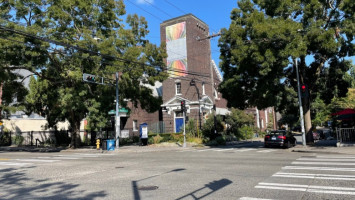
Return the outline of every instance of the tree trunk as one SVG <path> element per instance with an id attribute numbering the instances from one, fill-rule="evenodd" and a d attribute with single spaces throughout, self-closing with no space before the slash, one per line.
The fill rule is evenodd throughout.
<path id="1" fill-rule="evenodd" d="M 77 122 L 70 123 L 72 128 L 72 132 L 71 143 L 70 147 L 72 148 L 76 148 L 80 146 L 80 121 L 75 121 Z"/>
<path id="2" fill-rule="evenodd" d="M 307 144 L 313 144 L 314 142 L 312 130 L 311 114 L 310 111 L 310 100 L 309 95 L 308 93 L 308 97 L 302 98 L 304 99 L 303 102 L 304 120 L 305 125 L 306 141 Z"/>

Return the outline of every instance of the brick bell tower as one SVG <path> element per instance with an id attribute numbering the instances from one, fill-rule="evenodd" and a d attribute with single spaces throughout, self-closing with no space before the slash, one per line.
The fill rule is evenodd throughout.
<path id="1" fill-rule="evenodd" d="M 197 126 L 201 127 L 204 122 L 205 116 L 211 113 L 215 100 L 214 96 L 216 92 L 214 86 L 216 85 L 214 80 L 216 77 L 215 67 L 211 61 L 210 41 L 206 39 L 209 35 L 209 28 L 207 24 L 191 14 L 187 14 L 182 16 L 165 21 L 160 24 L 161 42 L 166 44 L 168 56 L 166 60 L 167 70 L 169 74 L 169 78 L 163 82 L 163 120 L 165 124 L 165 132 L 182 132 L 183 116 L 181 109 L 181 101 L 186 101 L 186 115 L 188 119 L 195 119 Z"/>

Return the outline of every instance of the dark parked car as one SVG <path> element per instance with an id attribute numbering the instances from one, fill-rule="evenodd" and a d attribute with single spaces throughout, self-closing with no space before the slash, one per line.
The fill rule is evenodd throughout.
<path id="1" fill-rule="evenodd" d="M 265 147 L 273 146 L 290 148 L 291 147 L 296 145 L 297 144 L 297 140 L 296 139 L 292 134 L 291 132 L 283 130 L 275 130 L 277 131 L 272 131 L 264 137 L 264 143 Z"/>

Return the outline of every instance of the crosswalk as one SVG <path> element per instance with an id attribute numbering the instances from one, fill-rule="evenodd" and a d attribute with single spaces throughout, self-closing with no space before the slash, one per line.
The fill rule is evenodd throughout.
<path id="1" fill-rule="evenodd" d="M 355 199 L 355 156 L 329 155 L 330 156 L 321 155 L 316 155 L 318 156 L 301 157 L 291 163 L 291 165 L 282 167 L 281 171 L 277 172 L 263 182 L 260 182 L 254 187 L 262 193 L 266 192 L 262 190 L 275 191 L 279 195 L 284 192 L 289 195 L 288 191 L 302 192 L 310 195 L 314 194 L 319 195 L 326 195 L 322 197 L 329 199 L 337 198 L 338 199 Z M 243 197 L 239 199 L 255 199 L 252 197 Z M 336 195 L 329 197 L 327 195 Z"/>
<path id="2" fill-rule="evenodd" d="M 52 163 L 59 162 L 66 160 L 74 160 L 81 159 L 96 158 L 102 156 L 109 156 L 113 154 L 90 154 L 80 153 L 76 153 L 74 154 L 66 154 L 68 155 L 63 154 L 50 156 L 44 156 L 36 157 L 26 158 L 8 159 L 10 158 L 4 159 L 0 159 L 0 169 L 7 168 L 12 167 L 10 168 L 17 167 L 26 167 L 36 165 Z"/>
<path id="3" fill-rule="evenodd" d="M 272 152 L 279 151 L 279 149 L 272 149 L 254 148 L 218 148 L 210 148 L 200 149 L 191 148 L 187 149 L 184 149 L 175 151 L 180 153 L 183 152 L 206 152 L 210 151 L 217 152 L 232 152 L 236 153 L 241 152 L 249 152 L 264 153 L 268 153 Z"/>

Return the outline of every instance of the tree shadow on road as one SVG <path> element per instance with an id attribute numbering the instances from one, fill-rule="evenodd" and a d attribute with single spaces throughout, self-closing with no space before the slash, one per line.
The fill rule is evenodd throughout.
<path id="1" fill-rule="evenodd" d="M 0 199 L 77 199 L 88 199 L 103 198 L 107 195 L 105 191 L 87 191 L 79 189 L 80 184 L 70 184 L 63 182 L 54 182 L 49 179 L 32 179 L 27 176 L 25 172 L 26 168 L 22 168 L 18 169 L 14 168 L 7 168 L 3 169 L 0 169 Z"/>

